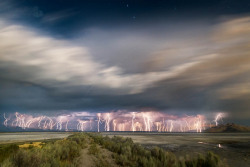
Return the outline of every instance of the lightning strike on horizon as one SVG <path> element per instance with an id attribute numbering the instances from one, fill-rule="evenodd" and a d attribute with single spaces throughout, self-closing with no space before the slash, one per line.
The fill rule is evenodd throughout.
<path id="1" fill-rule="evenodd" d="M 62 118 L 60 116 L 59 120 L 56 125 L 57 125 L 56 130 L 62 130 Z"/>
<path id="2" fill-rule="evenodd" d="M 65 131 L 68 131 L 68 121 L 69 123 L 68 119 L 65 126 Z"/>
<path id="3" fill-rule="evenodd" d="M 98 129 L 98 133 L 100 131 L 100 127 L 101 117 L 101 113 L 97 113 L 98 121 L 98 125 L 97 123 Z"/>
<path id="4" fill-rule="evenodd" d="M 79 131 L 84 131 L 85 129 L 85 124 L 89 121 L 86 121 L 78 120 L 77 129 Z"/>
<path id="5" fill-rule="evenodd" d="M 135 112 L 132 112 L 132 122 L 131 127 L 132 125 L 132 131 L 134 132 L 135 131 L 134 122 L 135 116 Z"/>
<path id="6" fill-rule="evenodd" d="M 214 121 L 216 125 L 217 126 L 218 126 L 218 122 L 219 120 L 223 121 L 222 118 L 223 114 L 222 116 L 222 113 L 218 113 L 220 114 L 217 114 Z"/>
<path id="7" fill-rule="evenodd" d="M 169 131 L 172 132 L 174 125 L 173 127 L 173 122 L 174 121 L 170 120 L 170 127 Z"/>
<path id="8" fill-rule="evenodd" d="M 116 128 L 117 124 L 115 118 L 113 121 L 113 131 L 116 131 Z"/>
<path id="9" fill-rule="evenodd" d="M 110 113 L 108 113 L 106 114 L 105 123 L 105 129 L 106 131 L 110 131 Z"/>
<path id="10" fill-rule="evenodd" d="M 32 115 L 22 114 L 16 112 L 13 118 L 10 114 L 8 119 L 5 114 L 3 115 L 4 119 L 3 126 L 9 126 L 8 122 L 11 122 L 10 127 L 19 127 L 23 129 L 37 129 L 37 128 L 45 130 L 63 130 L 67 131 L 72 130 L 84 131 L 87 130 L 96 131 L 100 132 L 100 126 L 102 121 L 105 122 L 104 127 L 104 131 L 110 131 L 111 129 L 114 131 L 142 131 L 173 132 L 190 132 L 194 131 L 199 133 L 209 127 L 218 125 L 219 121 L 222 121 L 222 113 L 216 115 L 215 119 L 212 121 L 216 123 L 213 125 L 210 121 L 205 119 L 205 116 L 201 115 L 193 116 L 189 116 L 179 117 L 162 113 L 156 112 L 131 112 L 123 113 L 109 112 L 101 114 L 101 113 L 87 117 L 82 120 L 83 114 L 77 113 L 73 113 L 70 115 L 60 115 L 56 117 L 43 116 L 33 117 Z M 92 126 L 95 121 L 98 125 Z M 92 128 L 96 126 L 96 130 Z"/>
<path id="11" fill-rule="evenodd" d="M 7 119 L 4 112 L 4 120 L 5 118 L 4 122 L 4 126 L 6 126 L 7 128 L 8 122 L 10 119 L 8 117 Z"/>

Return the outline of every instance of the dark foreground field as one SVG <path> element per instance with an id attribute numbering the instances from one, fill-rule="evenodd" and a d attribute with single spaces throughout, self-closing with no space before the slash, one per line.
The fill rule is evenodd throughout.
<path id="1" fill-rule="evenodd" d="M 208 167 L 219 166 L 245 167 L 250 166 L 250 133 L 226 133 L 221 134 L 201 133 L 159 133 L 125 132 L 80 133 L 46 132 L 30 132 L 28 133 L 0 133 L 0 167 L 15 166 L 35 166 L 33 167 L 42 166 L 98 166 L 102 167 L 109 166 L 143 166 L 147 167 L 160 166 L 193 167 L 204 166 Z M 33 142 L 31 141 L 41 141 L 39 142 Z"/>

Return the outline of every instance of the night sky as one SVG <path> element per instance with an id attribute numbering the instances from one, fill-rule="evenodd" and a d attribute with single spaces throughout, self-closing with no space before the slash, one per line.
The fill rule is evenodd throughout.
<path id="1" fill-rule="evenodd" d="M 186 114 L 208 114 L 220 112 L 227 113 L 226 121 L 250 125 L 250 0 L 201 0 L 197 1 L 191 0 L 93 0 L 86 1 L 66 0 L 1 0 L 0 5 L 0 116 L 16 112 L 35 114 L 45 114 L 49 115 L 83 111 L 96 113 L 111 111 L 115 112 L 119 110 L 130 111 L 153 110 L 177 115 Z"/>

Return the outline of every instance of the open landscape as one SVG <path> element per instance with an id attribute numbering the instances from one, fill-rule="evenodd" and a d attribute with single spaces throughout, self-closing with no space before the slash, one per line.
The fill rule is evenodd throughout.
<path id="1" fill-rule="evenodd" d="M 83 141 L 82 142 L 77 149 L 75 157 L 72 158 L 72 163 L 76 166 L 98 166 L 102 164 L 109 166 L 126 166 L 126 164 L 121 163 L 121 160 L 117 160 L 114 155 L 118 153 L 98 140 L 101 138 L 94 136 L 103 136 L 103 140 L 107 136 L 111 138 L 120 136 L 124 139 L 131 138 L 134 143 L 142 146 L 146 150 L 152 151 L 157 147 L 162 149 L 170 153 L 173 153 L 177 160 L 184 160 L 187 158 L 195 159 L 201 155 L 205 156 L 209 152 L 215 153 L 219 158 L 222 164 L 229 167 L 246 167 L 250 165 L 250 133 L 176 133 L 168 133 L 146 132 L 100 132 L 102 133 L 92 132 L 85 133 L 79 132 L 19 132 L 15 133 L 0 133 L 0 148 L 2 149 L 11 143 L 19 145 L 19 150 L 26 150 L 34 147 L 41 150 L 45 148 L 49 141 L 58 142 L 65 140 L 68 136 L 81 135 L 81 133 L 84 137 L 78 139 Z M 40 141 L 41 147 L 38 148 L 39 142 L 34 141 Z M 22 147 L 27 143 L 27 147 Z M 90 155 L 91 149 L 93 149 L 91 154 Z M 119 143 L 115 144 L 119 146 Z M 95 144 L 93 145 L 93 140 Z"/>
<path id="2" fill-rule="evenodd" d="M 0 0 L 0 167 L 250 167 L 250 0 L 52 0 Z"/>

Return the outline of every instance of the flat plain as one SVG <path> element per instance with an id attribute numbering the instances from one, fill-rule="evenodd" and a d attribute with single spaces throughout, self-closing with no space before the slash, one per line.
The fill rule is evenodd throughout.
<path id="1" fill-rule="evenodd" d="M 72 134 L 73 133 L 63 132 L 14 132 L 12 133 L 0 133 L 0 144 L 11 143 L 18 142 L 35 141 L 39 141 L 49 139 L 58 139 L 65 138 Z"/>

